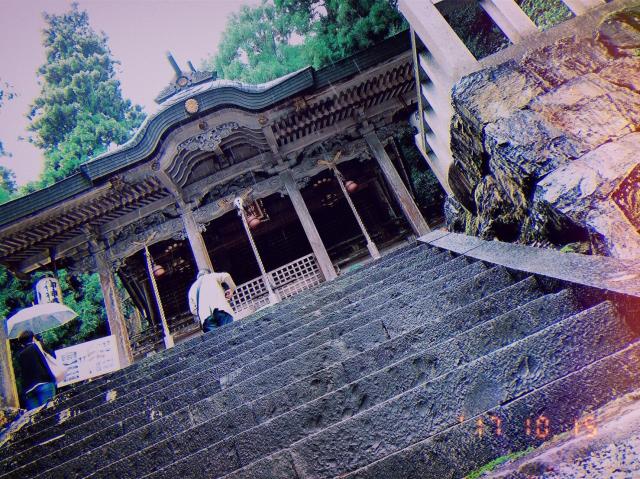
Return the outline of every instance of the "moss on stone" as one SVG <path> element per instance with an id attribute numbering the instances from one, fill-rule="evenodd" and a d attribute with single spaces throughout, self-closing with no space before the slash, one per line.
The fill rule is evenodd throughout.
<path id="1" fill-rule="evenodd" d="M 491 472 L 501 465 L 509 461 L 518 459 L 531 453 L 536 448 L 530 447 L 525 450 L 511 453 L 501 456 L 493 460 L 468 474 L 464 479 L 477 479 L 481 477 L 485 474 Z"/>

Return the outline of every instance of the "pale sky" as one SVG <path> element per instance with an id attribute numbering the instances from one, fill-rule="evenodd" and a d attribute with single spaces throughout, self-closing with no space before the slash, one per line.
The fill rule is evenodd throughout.
<path id="1" fill-rule="evenodd" d="M 242 4 L 256 5 L 260 0 L 78 0 L 80 8 L 88 11 L 91 26 L 97 31 L 104 31 L 109 37 L 108 43 L 114 57 L 121 62 L 117 70 L 124 97 L 144 106 L 147 113 L 154 111 L 156 106 L 153 99 L 172 78 L 173 72 L 165 56 L 165 51 L 170 50 L 183 70 L 188 70 L 186 62 L 190 59 L 197 68 L 201 61 L 215 51 L 229 14 L 238 10 Z M 42 170 L 43 162 L 41 151 L 25 141 L 18 141 L 18 137 L 28 135 L 26 129 L 28 122 L 25 116 L 32 101 L 40 93 L 35 70 L 44 62 L 44 50 L 41 43 L 41 31 L 45 27 L 41 12 L 60 13 L 69 8 L 71 0 L 0 0 L 0 80 L 12 84 L 18 97 L 5 103 L 0 110 L 0 136 L 5 148 L 13 157 L 0 157 L 0 164 L 14 170 L 19 185 L 35 179 Z"/>

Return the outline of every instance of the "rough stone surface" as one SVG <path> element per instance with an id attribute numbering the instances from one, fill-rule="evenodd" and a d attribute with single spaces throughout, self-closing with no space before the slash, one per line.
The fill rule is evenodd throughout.
<path id="1" fill-rule="evenodd" d="M 509 451 L 542 440 L 509 426 L 547 413 L 554 422 L 549 434 L 567 429 L 574 417 L 638 383 L 637 301 L 618 298 L 627 291 L 582 282 L 578 287 L 564 277 L 555 280 L 558 266 L 572 271 L 574 279 L 594 272 L 574 255 L 479 239 L 440 231 L 420 238 L 428 244 L 405 250 L 297 297 L 205 337 L 106 379 L 75 388 L 39 414 L 2 449 L 0 479 L 43 477 L 80 478 L 283 478 L 332 477 L 353 474 L 357 477 L 460 478 L 471 469 Z M 491 437 L 493 416 L 502 417 L 504 434 Z M 630 263 L 610 258 L 586 258 L 587 262 Z M 566 261 L 540 260 L 539 251 Z M 477 434 L 478 419 L 484 420 L 483 434 Z M 121 392 L 108 402 L 109 391 Z"/>
<path id="2" fill-rule="evenodd" d="M 637 181 L 640 158 L 636 153 L 640 142 L 640 78 L 640 6 L 611 14 L 603 19 L 591 38 L 564 38 L 549 46 L 533 50 L 517 61 L 513 60 L 472 74 L 460 80 L 453 90 L 452 152 L 455 160 L 450 177 L 456 198 L 447 202 L 445 216 L 450 230 L 479 236 L 546 246 L 562 247 L 569 244 L 581 244 L 579 250 L 622 258 L 638 257 L 640 253 L 640 224 L 637 206 L 640 188 Z"/>
<path id="3" fill-rule="evenodd" d="M 333 477 L 365 465 L 426 438 L 455 423 L 460 414 L 470 418 L 484 413 L 496 405 L 507 403 L 530 391 L 571 372 L 571 368 L 584 366 L 597 359 L 594 355 L 613 353 L 617 340 L 629 335 L 622 324 L 612 325 L 608 319 L 611 311 L 603 305 L 552 326 L 553 334 L 537 334 L 440 377 L 348 420 L 326 429 L 295 445 L 291 448 L 297 470 L 305 477 Z M 609 353 L 602 350 L 597 354 L 592 345 L 611 341 Z M 619 331 L 605 340 L 603 328 Z M 350 444 L 354 451 L 347 456 L 342 449 L 343 444 Z M 568 366 L 567 357 L 573 357 L 578 362 Z"/>
<path id="4" fill-rule="evenodd" d="M 426 479 L 459 478 L 499 456 L 537 446 L 550 436 L 536 437 L 534 422 L 542 415 L 550 420 L 550 435 L 571 430 L 575 425 L 575 420 L 590 414 L 599 407 L 634 389 L 634 378 L 640 370 L 640 345 L 637 344 L 592 364 L 569 375 L 562 381 L 552 382 L 511 402 L 494 408 L 481 416 L 465 419 L 457 424 L 453 421 L 441 432 L 346 475 L 347 479 L 373 479 L 401 477 L 405 479 Z M 503 434 L 497 435 L 494 429 L 486 428 L 483 435 L 478 433 L 478 419 L 482 418 L 485 425 L 491 424 L 491 416 L 502 418 Z M 525 474 L 516 477 L 520 479 L 533 479 L 538 477 Z M 576 395 L 575 391 L 589 391 L 589 394 Z M 532 428 L 527 430 L 527 419 L 532 420 Z M 600 479 L 601 476 L 588 476 L 589 479 Z M 632 475 L 623 479 L 636 479 Z M 610 371 L 620 371 L 613 376 Z"/>

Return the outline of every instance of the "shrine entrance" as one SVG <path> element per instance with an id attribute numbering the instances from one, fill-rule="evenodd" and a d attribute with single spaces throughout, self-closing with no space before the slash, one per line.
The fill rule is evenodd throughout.
<path id="1" fill-rule="evenodd" d="M 277 192 L 255 201 L 256 209 L 250 223 L 250 231 L 274 291 L 281 300 L 321 283 L 325 280 L 290 198 L 283 192 Z M 330 170 L 325 170 L 302 181 L 300 192 L 334 267 L 338 273 L 369 257 L 366 240 L 334 173 Z M 204 225 L 202 237 L 215 270 L 229 272 L 238 286 L 231 303 L 238 320 L 269 304 L 268 292 L 256 258 L 237 210 L 232 210 Z M 388 189 L 380 170 L 374 162 L 355 159 L 340 165 L 340 171 L 349 186 L 348 194 L 367 232 L 381 251 L 405 242 L 412 234 L 411 228 L 395 199 Z M 189 310 L 187 293 L 197 274 L 196 263 L 188 242 L 180 236 L 151 245 L 149 251 L 153 259 L 153 274 L 168 327 L 175 341 L 199 332 L 199 324 Z M 163 333 L 158 302 L 155 297 L 143 250 L 129 258 L 121 270 L 121 275 L 132 297 L 143 305 L 148 323 L 140 333 L 131 336 L 135 357 L 163 347 Z"/>
<path id="2" fill-rule="evenodd" d="M 49 187 L 0 207 L 0 262 L 16 273 L 24 274 L 56 264 L 74 273 L 98 272 L 111 333 L 116 339 L 120 364 L 125 365 L 153 350 L 169 347 L 199 330 L 199 325 L 189 310 L 187 293 L 199 270 L 229 271 L 238 287 L 231 301 L 237 319 L 315 285 L 333 279 L 359 261 L 379 259 L 385 250 L 427 233 L 430 229 L 412 194 L 403 165 L 393 147 L 394 139 L 407 132 L 408 118 L 414 110 L 415 86 L 409 36 L 397 35 L 372 48 L 322 69 L 307 68 L 263 85 L 247 85 L 217 80 L 205 72 L 179 72 L 158 100 L 160 105 L 129 142 L 82 165 L 80 172 Z M 125 305 L 117 282 L 118 276 L 128 293 Z"/>

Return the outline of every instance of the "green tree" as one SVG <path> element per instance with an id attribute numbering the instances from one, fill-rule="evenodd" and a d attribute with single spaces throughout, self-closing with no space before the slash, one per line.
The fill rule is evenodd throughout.
<path id="1" fill-rule="evenodd" d="M 478 2 L 468 2 L 463 5 L 453 2 L 444 2 L 437 5 L 440 11 L 477 60 L 483 58 L 509 46 L 509 40 L 481 6 Z M 561 0 L 515 0 L 522 9 L 540 29 L 545 30 L 571 17 L 572 13 Z"/>
<path id="2" fill-rule="evenodd" d="M 216 70 L 221 77 L 251 83 L 266 82 L 309 65 L 320 67 L 367 47 L 406 28 L 406 24 L 396 8 L 396 1 L 382 0 L 276 0 L 273 4 L 264 0 L 258 7 L 243 6 L 239 13 L 230 15 L 216 55 L 204 62 L 204 68 Z"/>
<path id="3" fill-rule="evenodd" d="M 545 30 L 572 17 L 573 15 L 566 5 L 560 0 L 519 0 L 519 5 L 538 27 Z"/>
<path id="4" fill-rule="evenodd" d="M 91 28 L 87 12 L 79 10 L 77 4 L 73 4 L 70 10 L 60 15 L 44 14 L 46 25 L 43 33 L 46 61 L 38 70 L 42 91 L 34 101 L 28 116 L 31 121 L 30 128 L 34 135 L 29 140 L 44 151 L 45 168 L 39 180 L 22 188 L 23 194 L 48 185 L 75 172 L 82 163 L 103 152 L 113 143 L 120 144 L 128 140 L 144 118 L 141 107 L 132 105 L 129 100 L 123 99 L 119 83 L 115 76 L 116 61 L 112 58 L 105 33 L 98 34 Z M 106 320 L 98 274 L 83 274 L 76 277 L 62 268 L 56 272 L 63 292 L 64 303 L 78 313 L 78 319 L 42 335 L 49 347 L 57 348 L 100 337 L 107 333 Z M 0 266 L 0 318 L 4 318 L 19 309 L 31 305 L 33 298 L 32 285 L 46 273 L 38 272 L 25 279 L 19 279 Z M 10 172 L 0 171 L 0 180 L 11 192 L 16 188 Z"/>
<path id="5" fill-rule="evenodd" d="M 0 108 L 3 106 L 5 101 L 13 99 L 15 97 L 15 93 L 13 89 L 10 84 L 5 81 L 0 80 Z M 2 141 L 0 139 L 0 156 L 12 156 L 4 150 Z"/>
<path id="6" fill-rule="evenodd" d="M 9 200 L 16 193 L 16 188 L 15 175 L 13 171 L 3 166 L 0 166 L 0 204 L 1 204 Z M 13 99 L 15 96 L 13 89 L 8 83 L 0 80 L 0 108 L 4 105 L 4 101 Z M 12 156 L 4 149 L 2 141 L 0 141 L 0 156 Z"/>
<path id="7" fill-rule="evenodd" d="M 302 45 L 292 42 L 293 29 L 288 23 L 288 17 L 282 14 L 272 5 L 263 0 L 262 4 L 256 7 L 243 6 L 238 13 L 230 15 L 216 55 L 205 63 L 205 68 L 216 70 L 221 77 L 252 83 L 262 83 L 304 67 L 307 63 Z"/>
<path id="8" fill-rule="evenodd" d="M 1 204 L 9 200 L 15 193 L 17 189 L 15 179 L 15 175 L 13 171 L 3 166 L 0 166 L 0 204 Z"/>
<path id="9" fill-rule="evenodd" d="M 320 67 L 368 47 L 407 28 L 407 24 L 397 8 L 397 0 L 275 0 L 275 9 L 288 19 L 289 23 L 296 33 L 305 37 L 304 45 L 307 58 L 313 67 Z"/>
<path id="10" fill-rule="evenodd" d="M 33 102 L 28 117 L 31 122 L 29 128 L 33 134 L 30 140 L 45 153 L 45 169 L 36 185 L 31 185 L 28 189 L 46 186 L 75 172 L 82 163 L 106 150 L 112 143 L 120 144 L 129 139 L 133 132 L 143 121 L 144 115 L 140 106 L 133 106 L 129 100 L 123 99 L 119 82 L 115 76 L 115 66 L 118 62 L 113 59 L 104 33 L 98 34 L 90 26 L 87 12 L 78 9 L 78 5 L 74 3 L 69 11 L 59 15 L 44 14 L 46 25 L 43 33 L 46 61 L 37 71 L 42 86 L 40 94 Z"/>

